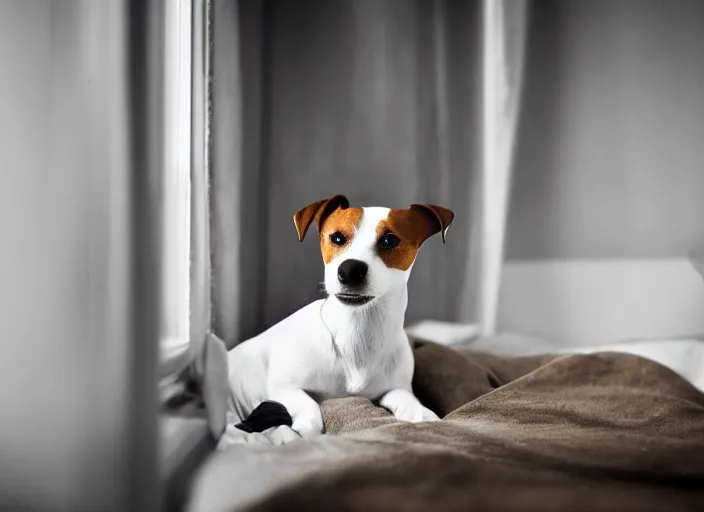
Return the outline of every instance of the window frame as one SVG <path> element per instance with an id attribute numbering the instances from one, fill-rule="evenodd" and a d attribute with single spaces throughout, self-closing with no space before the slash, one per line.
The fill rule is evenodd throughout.
<path id="1" fill-rule="evenodd" d="M 176 0 L 164 3 L 164 72 L 162 89 L 164 93 L 164 142 L 163 146 L 164 176 L 163 233 L 165 250 L 162 258 L 163 296 L 163 317 L 160 343 L 159 388 L 162 408 L 160 418 L 161 465 L 164 499 L 168 509 L 181 509 L 185 502 L 192 474 L 214 446 L 205 411 L 199 403 L 198 390 L 191 389 L 188 385 L 203 376 L 203 359 L 204 343 L 211 326 L 210 287 L 209 207 L 208 195 L 210 147 L 210 46 L 211 0 Z"/>

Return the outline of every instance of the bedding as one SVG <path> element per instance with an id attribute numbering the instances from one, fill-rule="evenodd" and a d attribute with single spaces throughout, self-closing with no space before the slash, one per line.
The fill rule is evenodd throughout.
<path id="1" fill-rule="evenodd" d="M 410 334 L 420 338 L 428 339 L 444 345 L 469 348 L 476 351 L 483 351 L 500 355 L 522 356 L 549 353 L 555 354 L 608 352 L 617 352 L 628 353 L 653 360 L 675 371 L 704 392 L 704 338 L 700 336 L 661 338 L 638 338 L 613 342 L 605 342 L 587 345 L 570 343 L 543 335 L 535 335 L 512 332 L 502 332 L 489 336 L 479 336 L 476 331 L 476 326 L 445 322 L 423 321 L 406 329 Z"/>
<path id="2" fill-rule="evenodd" d="M 440 422 L 417 424 L 398 423 L 389 412 L 360 397 L 330 400 L 321 404 L 327 435 L 282 446 L 262 445 L 235 445 L 211 457 L 196 478 L 189 510 L 238 510 L 437 511 L 472 510 L 490 511 L 567 510 L 612 511 L 700 511 L 704 502 L 704 394 L 672 370 L 653 361 L 629 354 L 609 353 L 508 357 L 413 340 L 416 363 L 413 389 L 422 402 L 443 418 Z"/>

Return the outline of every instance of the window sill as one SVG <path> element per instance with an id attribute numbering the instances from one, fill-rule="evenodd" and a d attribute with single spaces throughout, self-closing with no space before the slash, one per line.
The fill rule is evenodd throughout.
<path id="1" fill-rule="evenodd" d="M 163 380 L 168 380 L 168 377 L 180 374 L 193 360 L 193 349 L 192 351 L 190 340 L 170 337 L 160 340 L 160 347 L 159 377 Z"/>
<path id="2" fill-rule="evenodd" d="M 165 510 L 174 511 L 182 510 L 187 501 L 193 475 L 202 462 L 215 447 L 215 441 L 210 431 L 206 416 L 205 409 L 199 408 L 195 400 L 174 409 L 162 412 L 160 418 L 161 440 L 161 464 L 164 486 L 164 492 Z"/>

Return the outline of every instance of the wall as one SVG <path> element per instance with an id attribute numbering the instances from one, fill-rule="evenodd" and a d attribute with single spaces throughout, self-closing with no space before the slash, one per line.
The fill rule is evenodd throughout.
<path id="1" fill-rule="evenodd" d="M 506 270 L 503 283 L 500 321 L 503 328 L 544 331 L 572 341 L 595 341 L 637 336 L 665 336 L 704 332 L 704 287 L 685 257 L 704 236 L 704 143 L 704 8 L 698 0 L 657 1 L 562 0 L 533 2 L 526 82 L 508 233 Z"/>
<path id="2" fill-rule="evenodd" d="M 687 259 L 617 259 L 611 260 L 589 259 L 580 260 L 560 259 L 508 262 L 504 267 L 500 298 L 499 322 L 502 329 L 540 335 L 545 334 L 571 344 L 592 344 L 614 342 L 638 338 L 702 337 L 704 333 L 704 283 Z"/>
<path id="3" fill-rule="evenodd" d="M 323 267 L 314 239 L 298 244 L 290 217 L 300 206 L 335 193 L 347 193 L 354 204 L 402 206 L 417 200 L 449 205 L 458 213 L 446 247 L 432 239 L 421 253 L 410 283 L 409 321 L 425 318 L 456 321 L 460 313 L 471 222 L 469 198 L 471 171 L 478 163 L 478 2 L 431 2 L 314 0 L 298 3 L 270 0 L 261 3 L 241 2 L 239 12 L 221 6 L 216 21 L 215 69 L 222 68 L 214 83 L 214 155 L 226 155 L 214 165 L 213 199 L 224 208 L 213 220 L 226 234 L 214 233 L 214 300 L 215 330 L 231 344 L 256 333 L 317 297 Z M 702 235 L 704 172 L 698 171 L 704 149 L 704 111 L 702 70 L 704 5 L 694 0 L 661 1 L 651 0 L 543 0 L 532 3 L 525 96 L 521 113 L 507 244 L 507 269 L 503 296 L 533 297 L 522 283 L 541 285 L 542 298 L 528 304 L 502 299 L 500 326 L 511 329 L 537 328 L 570 338 L 669 332 L 674 317 L 683 331 L 700 329 L 701 317 L 673 315 L 664 325 L 640 328 L 639 312 L 653 310 L 645 296 L 628 292 L 626 282 L 653 278 L 647 264 L 628 279 L 614 279 L 613 259 L 672 259 L 672 272 L 687 279 L 686 253 Z M 589 281 L 567 286 L 560 270 L 541 272 L 542 280 L 534 281 L 536 264 L 598 260 L 604 264 L 604 296 L 625 297 L 621 325 L 589 306 L 602 299 L 588 291 Z M 575 298 L 574 323 L 557 328 L 548 321 L 569 298 Z M 682 294 L 680 302 L 697 304 L 700 296 L 653 282 L 653 289 Z M 218 42 L 217 26 L 240 27 L 232 42 Z M 228 122 L 242 114 L 245 143 L 236 145 L 239 135 Z M 239 185 L 242 201 L 232 199 L 216 181 Z M 593 264 L 590 271 L 575 270 L 577 276 L 593 276 Z M 545 322 L 527 323 L 526 318 L 543 318 Z M 647 301 L 629 309 L 631 300 Z M 236 36 L 244 51 L 236 53 Z M 239 72 L 246 80 L 238 90 Z"/>
<path id="4" fill-rule="evenodd" d="M 507 256 L 510 261 L 552 258 L 655 258 L 684 256 L 704 234 L 704 169 L 704 66 L 704 3 L 694 0 L 656 1 L 611 0 L 534 1 L 525 92 L 510 217 Z"/>

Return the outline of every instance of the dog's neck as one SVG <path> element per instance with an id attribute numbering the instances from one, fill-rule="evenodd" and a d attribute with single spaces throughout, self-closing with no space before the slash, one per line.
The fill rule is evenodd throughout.
<path id="1" fill-rule="evenodd" d="M 408 298 L 406 286 L 377 298 L 370 304 L 363 306 L 346 306 L 333 296 L 328 297 L 321 310 L 322 320 L 330 331 L 335 350 L 348 362 L 357 366 L 367 366 L 370 360 L 383 351 L 391 348 L 395 341 L 402 337 L 406 309 Z"/>

